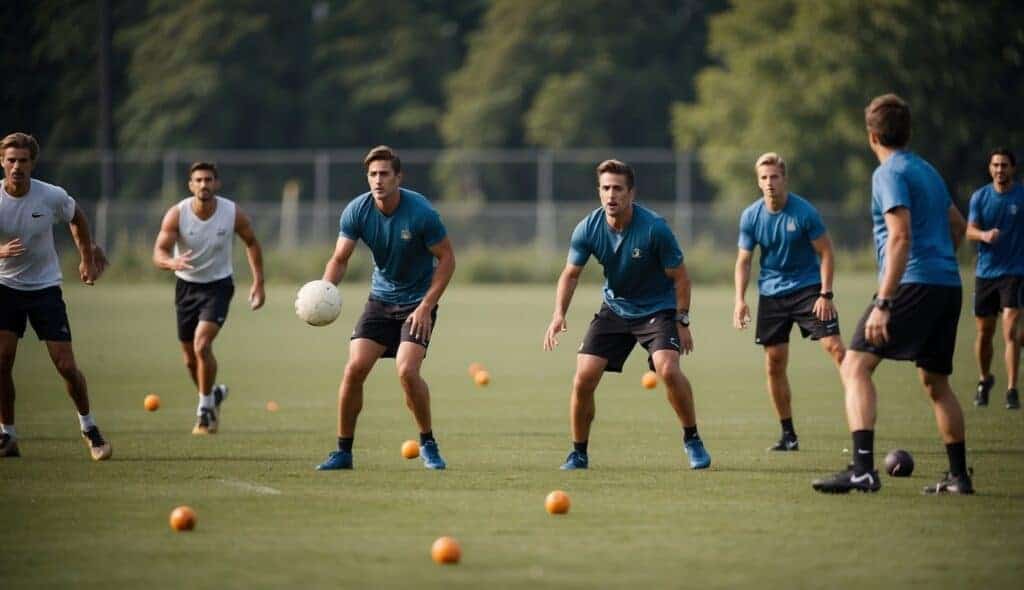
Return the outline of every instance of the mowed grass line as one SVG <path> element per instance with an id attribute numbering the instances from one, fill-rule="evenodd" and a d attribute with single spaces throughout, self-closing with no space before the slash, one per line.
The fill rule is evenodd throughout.
<path id="1" fill-rule="evenodd" d="M 762 354 L 748 333 L 730 328 L 732 297 L 729 288 L 696 288 L 693 315 L 697 352 L 683 362 L 695 388 L 701 431 L 715 462 L 706 473 L 687 470 L 676 422 L 660 388 L 649 392 L 638 385 L 646 357 L 636 350 L 622 375 L 607 374 L 599 390 L 589 472 L 563 473 L 556 470 L 569 448 L 568 396 L 577 345 L 600 300 L 597 286 L 580 287 L 560 349 L 544 354 L 539 346 L 552 309 L 553 286 L 452 287 L 444 300 L 424 374 L 432 386 L 435 428 L 450 470 L 432 473 L 398 455 L 400 443 L 417 435 L 389 361 L 383 361 L 369 380 L 356 445 L 356 471 L 318 474 L 311 469 L 334 447 L 336 389 L 347 354 L 348 334 L 365 301 L 366 285 L 345 285 L 343 316 L 329 328 L 306 328 L 292 314 L 293 287 L 273 286 L 267 308 L 253 314 L 244 307 L 245 282 L 240 282 L 227 327 L 216 343 L 222 378 L 232 386 L 220 435 L 191 437 L 195 395 L 178 358 L 171 285 L 67 287 L 78 358 L 89 379 L 97 420 L 115 446 L 114 460 L 99 465 L 88 461 L 73 412 L 42 347 L 31 334 L 21 343 L 16 369 L 22 459 L 0 461 L 0 520 L 7 542 L 0 559 L 3 587 L 419 587 L 648 587 L 758 588 L 899 586 L 1016 588 L 1024 572 L 1024 418 L 995 404 L 983 411 L 970 406 L 975 376 L 970 350 L 973 335 L 966 294 L 954 382 L 968 417 L 970 461 L 980 494 L 972 498 L 925 498 L 919 492 L 946 467 L 945 455 L 912 364 L 887 362 L 880 370 L 879 451 L 900 446 L 914 453 L 918 468 L 911 479 L 886 478 L 880 495 L 829 498 L 810 491 L 809 480 L 842 467 L 849 444 L 836 372 L 816 344 L 793 338 L 790 373 L 802 451 L 782 456 L 765 452 L 779 429 L 765 392 Z M 841 276 L 836 287 L 845 339 L 870 296 L 873 277 Z M 455 567 L 438 567 L 429 560 L 430 542 L 445 533 L 461 540 L 464 561 Z M 167 526 L 168 514 L 175 505 L 190 504 L 200 515 L 195 532 L 175 535 Z M 551 517 L 543 509 L 544 496 L 553 489 L 567 490 L 574 503 L 568 516 Z M 470 361 L 484 362 L 493 384 L 479 389 L 465 372 Z M 141 409 L 145 393 L 159 393 L 164 405 L 154 414 Z M 1002 395 L 1001 363 L 997 360 L 996 403 Z M 268 399 L 281 404 L 277 413 L 264 409 Z"/>

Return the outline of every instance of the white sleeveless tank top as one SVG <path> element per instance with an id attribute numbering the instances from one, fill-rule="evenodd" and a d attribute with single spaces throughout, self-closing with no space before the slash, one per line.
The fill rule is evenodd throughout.
<path id="1" fill-rule="evenodd" d="M 200 220 L 192 210 L 193 197 L 186 198 L 177 205 L 179 210 L 179 227 L 178 238 L 174 247 L 174 255 L 191 250 L 191 262 L 192 270 L 175 271 L 175 275 L 182 280 L 194 283 L 209 283 L 231 276 L 233 272 L 232 253 L 236 212 L 236 205 L 229 200 L 216 195 L 217 206 L 214 213 L 208 220 Z"/>

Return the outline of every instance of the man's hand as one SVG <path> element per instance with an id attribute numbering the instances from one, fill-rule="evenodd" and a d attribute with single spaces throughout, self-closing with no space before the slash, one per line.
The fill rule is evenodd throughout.
<path id="1" fill-rule="evenodd" d="M 25 248 L 19 237 L 15 238 L 5 244 L 0 244 L 0 258 L 6 258 L 19 256 L 25 252 Z"/>
<path id="2" fill-rule="evenodd" d="M 174 271 L 191 270 L 194 268 L 190 264 L 192 257 L 191 258 L 192 250 L 190 249 L 171 259 L 169 263 L 169 269 Z"/>
<path id="3" fill-rule="evenodd" d="M 256 310 L 262 307 L 265 301 L 265 293 L 263 284 L 254 282 L 250 290 L 249 299 L 250 306 L 252 310 Z"/>
<path id="4" fill-rule="evenodd" d="M 733 324 L 736 329 L 744 329 L 749 326 L 751 320 L 749 308 L 745 301 L 736 301 L 734 309 Z"/>
<path id="5" fill-rule="evenodd" d="M 990 244 L 996 242 L 1000 234 L 1000 229 L 994 228 L 981 233 L 981 237 L 983 242 Z"/>
<path id="6" fill-rule="evenodd" d="M 677 323 L 680 349 L 680 353 L 684 355 L 688 354 L 693 351 L 694 345 L 692 335 L 689 327 Z"/>
<path id="7" fill-rule="evenodd" d="M 546 351 L 552 351 L 558 344 L 558 335 L 567 331 L 567 325 L 564 316 L 559 316 L 554 316 L 545 333 L 543 344 L 543 349 Z"/>
<path id="8" fill-rule="evenodd" d="M 431 308 L 422 303 L 408 316 L 406 321 L 409 325 L 410 333 L 413 338 L 424 342 L 429 340 L 432 331 Z"/>
<path id="9" fill-rule="evenodd" d="M 79 269 L 80 277 L 84 284 L 89 285 L 93 285 L 98 275 L 96 264 L 91 259 L 91 257 L 83 257 L 79 265 Z"/>
<path id="10" fill-rule="evenodd" d="M 820 321 L 825 322 L 831 321 L 837 317 L 837 314 L 832 300 L 819 296 L 816 301 L 813 307 L 813 311 L 815 315 Z"/>
<path id="11" fill-rule="evenodd" d="M 865 324 L 865 336 L 868 342 L 874 346 L 880 346 L 889 341 L 888 325 L 890 318 L 891 312 L 887 310 L 882 310 L 876 307 L 871 311 Z"/>

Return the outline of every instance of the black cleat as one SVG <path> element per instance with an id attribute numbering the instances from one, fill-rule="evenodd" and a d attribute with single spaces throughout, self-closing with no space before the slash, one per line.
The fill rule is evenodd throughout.
<path id="1" fill-rule="evenodd" d="M 21 457 L 17 441 L 15 438 L 6 433 L 0 433 L 0 458 L 11 457 Z"/>
<path id="2" fill-rule="evenodd" d="M 790 451 L 799 451 L 799 443 L 798 438 L 794 435 L 788 435 L 784 434 L 775 445 L 768 448 L 769 451 L 785 452 Z"/>
<path id="3" fill-rule="evenodd" d="M 215 402 L 215 408 L 219 411 L 221 404 L 228 398 L 229 389 L 226 384 L 215 384 L 211 391 L 214 396 Z"/>
<path id="4" fill-rule="evenodd" d="M 924 488 L 923 493 L 927 495 L 942 495 L 947 494 L 954 495 L 969 495 L 975 493 L 971 479 L 969 474 L 963 474 L 955 475 L 950 472 L 946 472 L 942 480 L 933 485 Z"/>
<path id="5" fill-rule="evenodd" d="M 978 407 L 983 407 L 988 406 L 989 400 L 989 394 L 995 382 L 993 375 L 990 375 L 977 383 L 976 394 L 974 401 L 974 405 Z"/>
<path id="6" fill-rule="evenodd" d="M 881 487 L 881 483 L 877 469 L 858 475 L 856 474 L 851 463 L 846 469 L 827 478 L 819 479 L 812 482 L 813 489 L 823 493 L 844 494 L 854 490 L 862 492 L 877 492 Z"/>
<path id="7" fill-rule="evenodd" d="M 1007 391 L 1006 396 L 1006 402 L 1005 407 L 1009 410 L 1013 410 L 1020 409 L 1020 403 L 1019 396 L 1018 392 L 1016 388 L 1012 388 Z"/>

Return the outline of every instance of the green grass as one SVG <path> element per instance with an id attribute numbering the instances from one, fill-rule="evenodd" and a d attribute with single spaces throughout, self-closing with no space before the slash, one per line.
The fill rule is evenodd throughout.
<path id="1" fill-rule="evenodd" d="M 963 316 L 954 383 L 967 414 L 969 454 L 979 492 L 975 497 L 922 497 L 919 491 L 947 465 L 930 410 L 909 363 L 884 363 L 879 371 L 880 403 L 877 449 L 906 448 L 916 455 L 917 470 L 911 479 L 885 478 L 881 494 L 840 497 L 817 495 L 808 482 L 843 466 L 848 443 L 837 374 L 815 343 L 793 341 L 790 372 L 801 452 L 782 455 L 766 453 L 779 429 L 765 392 L 761 353 L 749 334 L 731 330 L 731 289 L 697 288 L 693 308 L 696 352 L 682 363 L 695 388 L 701 431 L 715 462 L 709 471 L 686 469 L 678 425 L 663 395 L 639 388 L 645 356 L 635 351 L 623 376 L 608 374 L 600 387 L 589 472 L 565 473 L 556 470 L 569 448 L 567 403 L 576 346 L 600 299 L 597 285 L 580 287 L 560 349 L 544 354 L 539 344 L 551 312 L 553 286 L 452 287 L 444 299 L 424 375 L 432 386 L 435 429 L 450 470 L 433 473 L 399 457 L 400 443 L 417 435 L 388 360 L 370 378 L 356 443 L 356 471 L 319 474 L 312 469 L 334 445 L 336 387 L 347 355 L 348 334 L 367 294 L 365 285 L 345 286 L 346 306 L 339 321 L 327 328 L 306 328 L 291 313 L 293 287 L 273 286 L 267 308 L 255 314 L 244 308 L 244 282 L 217 347 L 222 379 L 233 387 L 218 436 L 191 437 L 195 401 L 174 336 L 173 287 L 168 283 L 139 286 L 67 287 L 77 356 L 89 380 L 95 416 L 114 445 L 114 459 L 97 465 L 88 460 L 71 404 L 34 335 L 23 340 L 15 372 L 22 459 L 0 461 L 0 587 L 201 588 L 297 587 L 363 588 L 826 587 L 1018 588 L 1024 567 L 1024 415 L 994 406 L 982 411 L 970 406 L 975 374 L 970 351 L 973 321 Z M 845 275 L 836 284 L 845 338 L 870 296 L 872 277 Z M 437 567 L 429 558 L 430 543 L 443 534 L 461 540 L 464 561 L 456 567 Z M 168 514 L 175 505 L 191 504 L 200 516 L 195 532 L 175 535 L 167 526 Z M 553 489 L 565 489 L 574 501 L 569 515 L 555 518 L 544 513 L 543 497 Z M 485 363 L 493 376 L 489 388 L 474 387 L 465 368 L 473 360 Z M 160 394 L 164 405 L 156 414 L 142 411 L 142 398 L 151 391 Z M 996 403 L 1002 398 L 1003 372 L 998 359 Z M 281 404 L 276 414 L 263 409 L 269 399 Z"/>

